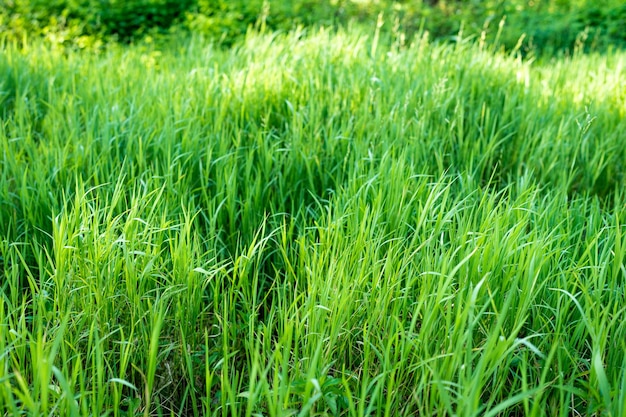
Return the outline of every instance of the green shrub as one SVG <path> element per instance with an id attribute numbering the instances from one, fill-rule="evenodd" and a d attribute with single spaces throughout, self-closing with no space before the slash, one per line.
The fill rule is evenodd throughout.
<path id="1" fill-rule="evenodd" d="M 359 17 L 370 17 L 365 13 L 354 3 L 348 0 L 333 1 L 299 0 L 274 1 L 254 0 L 196 0 L 196 4 L 191 13 L 187 14 L 186 25 L 191 31 L 201 33 L 221 40 L 222 43 L 228 45 L 233 43 L 247 32 L 248 28 L 255 25 L 270 30 L 278 30 L 287 31 L 299 26 L 331 26 L 344 24 L 351 20 Z"/>
<path id="2" fill-rule="evenodd" d="M 179 19 L 186 10 L 194 4 L 196 0 L 38 0 L 0 0 L 0 21 L 0 26 L 7 37 L 20 39 L 25 36 L 55 34 L 58 41 L 63 43 L 67 41 L 75 42 L 84 36 L 107 37 L 115 37 L 120 40 L 126 41 L 136 36 L 141 35 L 152 29 L 167 29 Z M 64 35 L 59 40 L 58 34 Z"/>

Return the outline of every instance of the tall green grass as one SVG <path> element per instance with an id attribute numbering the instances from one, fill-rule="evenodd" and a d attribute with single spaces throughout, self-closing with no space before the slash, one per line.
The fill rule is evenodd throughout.
<path id="1" fill-rule="evenodd" d="M 498 52 L 488 45 L 460 41 L 455 45 L 433 45 L 423 36 L 410 43 L 354 32 L 248 36 L 246 43 L 226 53 L 194 37 L 155 51 L 150 45 L 112 46 L 99 54 L 47 48 L 36 42 L 19 48 L 5 44 L 0 54 L 0 152 L 0 270 L 2 274 L 0 312 L 0 411 L 3 415 L 118 416 L 159 415 L 276 416 L 335 415 L 358 416 L 433 415 L 483 416 L 622 415 L 626 414 L 625 200 L 626 54 L 581 55 L 540 65 Z"/>

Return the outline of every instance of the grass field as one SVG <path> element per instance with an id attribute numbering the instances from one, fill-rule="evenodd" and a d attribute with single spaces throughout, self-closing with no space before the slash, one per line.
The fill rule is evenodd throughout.
<path id="1" fill-rule="evenodd" d="M 437 46 L 423 36 L 406 42 L 358 30 L 254 36 L 231 51 L 221 51 L 196 38 L 176 41 L 158 50 L 148 44 L 109 47 L 100 53 L 52 49 L 36 41 L 19 48 L 5 44 L 0 51 L 0 286 L 0 415 L 65 416 L 211 415 L 222 416 L 398 416 L 402 415 L 527 416 L 626 416 L 626 162 L 626 53 L 617 51 L 531 63 L 478 41 Z"/>

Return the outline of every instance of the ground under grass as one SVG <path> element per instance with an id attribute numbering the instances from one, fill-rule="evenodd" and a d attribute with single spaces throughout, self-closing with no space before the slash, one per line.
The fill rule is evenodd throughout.
<path id="1" fill-rule="evenodd" d="M 390 416 L 403 415 L 510 416 L 625 415 L 626 411 L 626 191 L 626 54 L 584 55 L 538 64 L 500 53 L 478 42 L 436 46 L 422 36 L 409 43 L 356 32 L 249 36 L 244 45 L 223 52 L 194 37 L 158 51 L 146 44 L 91 53 L 49 48 L 35 42 L 20 48 L 5 45 L 0 51 L 0 415 L 118 416 L 153 415 L 281 416 L 294 415 Z"/>

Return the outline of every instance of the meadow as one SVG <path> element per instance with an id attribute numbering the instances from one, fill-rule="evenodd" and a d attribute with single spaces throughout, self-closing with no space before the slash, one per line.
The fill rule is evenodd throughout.
<path id="1" fill-rule="evenodd" d="M 626 416 L 626 176 L 626 53 L 617 50 L 534 61 L 490 41 L 458 38 L 455 43 L 433 43 L 423 31 L 414 38 L 354 28 L 268 34 L 250 32 L 243 42 L 226 51 L 195 35 L 157 47 L 147 41 L 128 46 L 110 45 L 98 51 L 82 51 L 31 41 L 20 45 L 4 42 L 0 51 L 0 416 L 411 416 Z"/>

